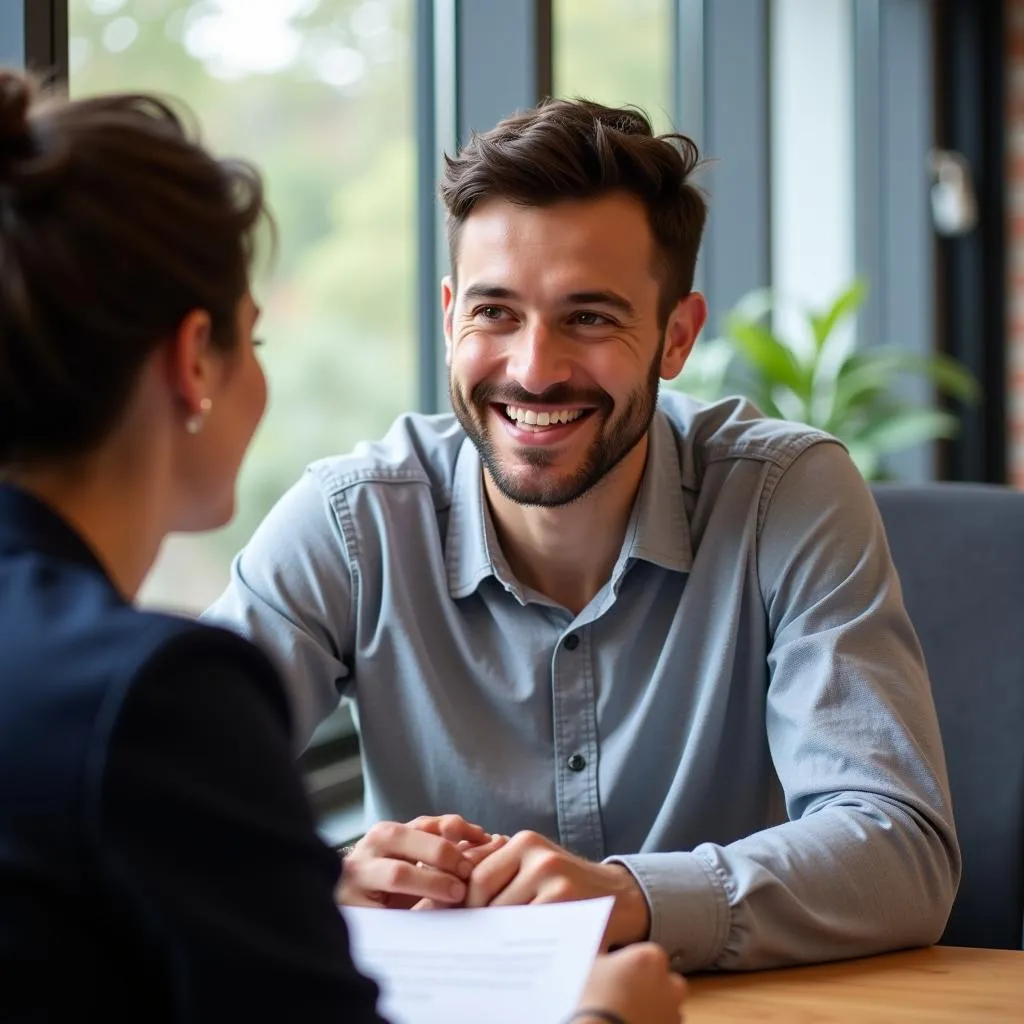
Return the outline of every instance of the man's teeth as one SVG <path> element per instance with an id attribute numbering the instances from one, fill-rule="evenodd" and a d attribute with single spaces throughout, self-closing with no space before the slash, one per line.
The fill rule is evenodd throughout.
<path id="1" fill-rule="evenodd" d="M 584 410 L 580 409 L 564 410 L 559 410 L 551 412 L 545 411 L 538 412 L 531 409 L 526 409 L 509 405 L 506 409 L 506 416 L 521 425 L 536 426 L 540 427 L 572 422 L 577 419 L 583 414 Z"/>

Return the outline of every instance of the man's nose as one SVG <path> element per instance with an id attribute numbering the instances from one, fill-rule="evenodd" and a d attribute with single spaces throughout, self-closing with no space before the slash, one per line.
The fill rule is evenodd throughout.
<path id="1" fill-rule="evenodd" d="M 554 331 L 543 324 L 529 325 L 517 334 L 510 351 L 507 369 L 509 376 L 525 389 L 539 395 L 552 386 L 569 380 L 572 372 L 570 361 L 564 344 Z"/>

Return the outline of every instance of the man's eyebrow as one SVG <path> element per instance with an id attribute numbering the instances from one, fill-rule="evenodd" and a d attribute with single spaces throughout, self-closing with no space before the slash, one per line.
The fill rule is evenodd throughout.
<path id="1" fill-rule="evenodd" d="M 512 290 L 501 286 L 483 283 L 471 285 L 466 288 L 463 294 L 466 299 L 519 299 L 518 294 Z"/>
<path id="2" fill-rule="evenodd" d="M 635 316 L 635 310 L 633 306 L 626 298 L 611 290 L 599 290 L 573 293 L 567 296 L 565 301 L 570 304 L 589 305 L 602 305 L 614 308 L 628 316 Z"/>
<path id="3" fill-rule="evenodd" d="M 567 305 L 601 305 L 613 308 L 630 317 L 635 316 L 635 308 L 626 298 L 611 290 L 595 290 L 576 292 L 567 295 L 560 301 Z M 465 298 L 471 300 L 517 300 L 521 297 L 514 290 L 501 286 L 482 283 L 468 286 L 463 293 Z"/>

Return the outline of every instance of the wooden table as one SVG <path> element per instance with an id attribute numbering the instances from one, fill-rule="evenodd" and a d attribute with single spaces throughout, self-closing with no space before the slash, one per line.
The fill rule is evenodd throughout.
<path id="1" fill-rule="evenodd" d="M 1024 1024 L 1024 952 L 946 947 L 935 947 L 839 963 L 746 974 L 697 976 L 689 980 L 690 995 L 685 1014 L 685 1024 L 861 1024 L 912 1022 L 926 1024 L 984 1024 L 1003 1021 Z"/>

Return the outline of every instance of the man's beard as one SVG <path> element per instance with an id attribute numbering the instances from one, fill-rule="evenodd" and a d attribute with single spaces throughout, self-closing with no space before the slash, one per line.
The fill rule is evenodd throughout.
<path id="1" fill-rule="evenodd" d="M 655 412 L 660 378 L 661 349 L 660 345 L 645 382 L 626 398 L 622 412 L 612 419 L 614 400 L 604 390 L 580 391 L 563 384 L 554 385 L 541 394 L 534 394 L 513 383 L 496 385 L 483 381 L 474 387 L 468 400 L 450 373 L 449 378 L 450 398 L 455 415 L 478 451 L 486 469 L 497 488 L 509 500 L 525 506 L 557 507 L 580 499 L 612 471 L 647 434 Z M 592 409 L 587 418 L 598 418 L 597 433 L 579 468 L 574 472 L 557 477 L 523 480 L 524 473 L 504 468 L 498 450 L 485 426 L 491 406 L 541 404 L 554 407 L 588 406 Z M 542 446 L 522 446 L 515 450 L 516 461 L 541 471 L 552 464 L 554 455 Z"/>

